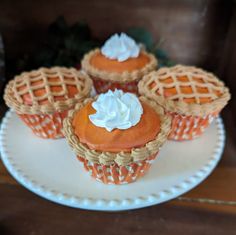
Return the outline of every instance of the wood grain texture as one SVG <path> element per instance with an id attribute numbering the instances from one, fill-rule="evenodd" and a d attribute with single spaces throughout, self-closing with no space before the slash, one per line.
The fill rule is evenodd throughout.
<path id="1" fill-rule="evenodd" d="M 1 15 L 0 26 L 5 42 L 7 55 L 7 59 L 16 59 L 26 52 L 34 51 L 38 44 L 44 39 L 46 30 L 49 24 L 58 16 L 63 14 L 70 24 L 82 20 L 86 21 L 91 26 L 94 37 L 105 39 L 112 33 L 124 31 L 128 28 L 134 26 L 141 26 L 146 28 L 151 31 L 156 39 L 164 38 L 164 42 L 163 47 L 174 61 L 180 63 L 201 65 L 212 70 L 216 69 L 220 59 L 231 16 L 232 1 L 214 0 L 203 0 L 199 1 L 189 0 L 180 0 L 176 1 L 168 0 L 132 0 L 128 1 L 124 0 L 117 1 L 101 0 L 102 1 L 92 0 L 88 1 L 84 0 L 58 0 L 56 3 L 52 0 L 33 1 L 27 0 L 17 1 L 2 0 L 0 3 L 0 13 Z"/>
<path id="2" fill-rule="evenodd" d="M 182 233 L 202 235 L 209 234 L 219 235 L 230 234 L 235 234 L 236 228 L 236 206 L 229 206 L 186 201 L 180 201 L 176 199 L 166 203 L 142 209 L 113 213 L 88 211 L 84 210 L 70 208 L 53 203 L 41 198 L 25 189 L 16 182 L 7 172 L 4 166 L 0 162 L 0 235 L 31 234 L 37 235 L 54 234 L 60 235 L 63 234 L 115 234 L 127 234 L 144 235 L 148 233 L 169 235 Z M 229 201 L 236 201 L 236 186 L 235 182 L 236 174 L 236 147 L 234 133 L 236 133 L 235 124 L 232 123 L 232 110 L 227 108 L 223 113 L 227 134 L 227 138 L 225 150 L 222 159 L 217 167 L 209 177 L 201 184 L 183 196 L 191 200 L 192 199 L 204 198 Z"/>
<path id="3" fill-rule="evenodd" d="M 96 212 L 69 208 L 55 204 L 40 198 L 20 187 L 5 184 L 2 188 L 0 205 L 1 209 L 0 220 L 0 234 L 5 235 L 19 235 L 32 234 L 36 235 L 55 234 L 59 235 L 66 234 L 102 234 L 106 235 L 115 234 L 122 234 L 127 235 L 133 234 L 137 235 L 154 234 L 163 234 L 167 235 L 180 234 L 184 232 L 187 234 L 202 234 L 200 235 L 211 234 L 219 235 L 228 234 L 234 234 L 236 228 L 235 219 L 236 217 L 234 213 L 218 211 L 211 208 L 201 208 L 179 203 L 172 202 L 137 210 L 112 213 L 102 212 Z"/>
<path id="4" fill-rule="evenodd" d="M 85 234 L 125 234 L 143 235 L 150 234 L 169 235 L 181 233 L 203 235 L 213 234 L 215 235 L 236 234 L 236 207 L 195 202 L 190 200 L 202 198 L 229 201 L 236 201 L 236 117 L 235 113 L 236 101 L 235 69 L 236 65 L 236 13 L 234 1 L 212 0 L 202 0 L 198 1 L 190 0 L 167 1 L 161 0 L 124 0 L 116 1 L 103 0 L 99 1 L 71 0 L 64 1 L 60 0 L 54 1 L 50 0 L 34 1 L 24 0 L 20 1 L 8 0 L 0 0 L 0 27 L 6 46 L 7 60 L 14 60 L 20 57 L 25 52 L 33 51 L 44 37 L 47 26 L 59 15 L 65 15 L 70 23 L 83 19 L 87 21 L 92 28 L 94 36 L 101 38 L 105 38 L 113 32 L 122 31 L 131 26 L 146 26 L 157 38 L 161 36 L 165 38 L 165 42 L 163 46 L 174 60 L 184 63 L 201 65 L 205 68 L 215 71 L 229 85 L 234 98 L 223 112 L 224 121 L 227 133 L 225 151 L 219 164 L 212 174 L 201 184 L 183 196 L 191 201 L 181 201 L 175 199 L 166 203 L 147 208 L 130 211 L 112 213 L 96 212 L 70 208 L 47 201 L 30 192 L 17 183 L 9 174 L 0 161 L 0 235 L 10 235 Z M 0 104 L 0 117 L 4 114 L 6 107 Z M 12 68 L 8 67 L 8 71 Z"/>
<path id="5" fill-rule="evenodd" d="M 236 59 L 236 1 L 233 8 L 233 15 L 232 15 L 230 24 L 225 41 L 225 44 L 222 56 L 222 58 L 218 67 L 218 74 L 222 77 L 223 77 L 227 85 L 230 89 L 232 96 L 232 98 L 229 105 L 233 111 L 234 110 L 236 109 L 236 84 L 235 79 Z M 231 123 L 235 126 L 236 124 L 236 112 L 233 112 L 233 119 Z M 234 135 L 234 141 L 236 138 L 236 131 Z"/>

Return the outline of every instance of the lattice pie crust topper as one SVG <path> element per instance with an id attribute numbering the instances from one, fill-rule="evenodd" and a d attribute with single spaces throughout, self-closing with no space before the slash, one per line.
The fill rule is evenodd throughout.
<path id="1" fill-rule="evenodd" d="M 166 111 L 173 112 L 183 115 L 188 115 L 204 117 L 211 113 L 219 112 L 228 102 L 230 98 L 229 88 L 225 87 L 224 83 L 212 74 L 198 68 L 190 66 L 177 65 L 169 68 L 162 68 L 157 71 L 150 72 L 149 74 L 145 75 L 138 85 L 139 93 L 155 101 L 165 108 Z M 172 88 L 175 88 L 176 93 L 167 97 L 166 98 L 165 91 Z M 189 92 L 185 93 L 183 91 L 186 87 L 193 91 L 189 94 Z M 189 99 L 194 101 L 191 103 L 185 102 Z M 210 100 L 208 102 L 200 102 L 204 99 Z M 184 82 L 181 78 L 185 77 Z"/>
<path id="2" fill-rule="evenodd" d="M 84 73 L 77 70 L 73 68 L 57 67 L 53 67 L 51 68 L 42 68 L 28 72 L 24 72 L 16 77 L 8 83 L 5 89 L 4 98 L 8 106 L 12 108 L 17 112 L 21 114 L 51 114 L 55 112 L 61 112 L 68 109 L 72 108 L 77 102 L 84 98 L 88 97 L 90 93 L 92 85 L 92 80 Z M 27 104 L 23 98 L 25 95 L 29 97 L 31 103 Z M 69 87 L 72 87 L 74 90 L 73 94 L 70 94 Z M 39 91 L 43 91 L 44 92 L 40 95 Z"/>
<path id="3" fill-rule="evenodd" d="M 121 73 L 107 71 L 98 69 L 91 65 L 90 62 L 91 59 L 95 54 L 100 53 L 100 49 L 96 49 L 91 51 L 85 55 L 81 63 L 82 64 L 82 68 L 90 75 L 96 78 L 99 78 L 107 81 L 124 83 L 134 81 L 141 79 L 144 75 L 153 70 L 157 67 L 158 62 L 154 55 L 151 54 L 144 51 L 142 51 L 142 53 L 149 57 L 150 61 L 143 68 L 139 69 L 137 69 L 131 72 L 125 71 Z"/>

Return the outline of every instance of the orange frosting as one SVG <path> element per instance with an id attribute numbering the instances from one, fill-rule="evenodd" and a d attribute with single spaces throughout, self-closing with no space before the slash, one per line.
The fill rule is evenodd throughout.
<path id="1" fill-rule="evenodd" d="M 147 55 L 141 52 L 137 58 L 130 58 L 125 61 L 121 62 L 120 62 L 117 60 L 113 60 L 106 57 L 100 52 L 95 54 L 93 54 L 95 55 L 91 58 L 90 63 L 93 67 L 97 68 L 97 69 L 106 71 L 111 72 L 121 73 L 125 71 L 131 72 L 138 69 L 142 69 L 145 65 L 149 63 L 150 59 Z"/>
<path id="2" fill-rule="evenodd" d="M 73 85 L 66 85 L 66 88 L 68 92 L 67 97 L 63 96 L 55 96 L 54 99 L 56 101 L 66 100 L 68 98 L 73 98 L 78 92 L 77 87 Z M 27 92 L 26 93 L 22 95 L 22 97 L 24 104 L 29 105 L 33 105 L 31 93 Z M 41 87 L 43 88 L 39 88 L 33 91 L 33 95 L 36 97 L 41 97 L 48 93 L 47 92 L 45 88 L 46 87 Z M 63 91 L 63 89 L 61 85 L 51 85 L 50 88 L 51 92 L 59 92 Z M 59 77 L 49 77 L 48 80 L 50 82 L 59 82 L 61 81 Z M 43 84 L 43 80 L 39 80 L 37 81 L 33 81 L 31 82 L 31 86 L 35 86 Z M 49 103 L 48 97 L 38 102 L 40 105 Z M 26 90 L 28 90 L 27 89 L 26 85 L 23 85 L 18 88 L 20 90 L 18 91 Z M 72 78 L 65 78 L 69 80 L 74 79 Z"/>
<path id="3" fill-rule="evenodd" d="M 109 133 L 105 128 L 95 126 L 89 119 L 89 115 L 95 113 L 96 111 L 92 106 L 92 102 L 90 102 L 77 112 L 74 117 L 73 124 L 75 130 L 75 134 L 77 135 L 81 142 L 85 144 L 91 149 L 103 151 L 117 152 L 122 151 L 130 151 L 131 148 L 144 146 L 148 142 L 154 140 L 160 130 L 160 121 L 159 117 L 155 111 L 151 107 L 144 103 L 142 103 L 143 109 L 143 114 L 139 123 L 131 128 L 124 130 L 115 129 Z"/>
<path id="4" fill-rule="evenodd" d="M 182 94 L 193 94 L 194 91 L 193 90 L 191 86 L 187 86 L 183 84 L 183 86 L 181 86 L 181 82 L 187 82 L 189 81 L 187 77 L 185 76 L 181 76 L 183 77 L 178 77 L 177 79 L 180 83 L 180 90 Z M 169 98 L 177 94 L 176 86 L 173 84 L 173 87 L 169 88 L 163 88 L 163 93 L 164 97 Z M 195 85 L 197 92 L 203 94 L 209 94 L 209 92 L 207 88 L 206 87 L 202 87 Z M 212 99 L 209 95 L 209 97 L 201 97 L 199 98 L 200 102 L 200 104 L 208 103 L 212 101 Z M 196 99 L 194 97 L 192 98 L 183 98 L 183 101 L 190 104 L 195 103 L 196 103 Z M 170 84 L 174 82 L 172 81 L 174 80 L 170 77 L 160 81 L 159 82 L 167 84 Z M 200 78 L 195 77 L 195 78 L 192 79 L 194 80 L 200 84 L 202 84 L 205 82 Z M 221 95 L 221 93 L 219 90 L 213 89 L 214 94 L 218 97 L 222 96 Z M 155 86 L 155 83 L 153 82 L 150 87 L 152 87 L 151 88 Z M 213 82 L 210 82 L 215 86 L 217 86 L 217 84 Z M 160 96 L 160 94 L 157 89 L 157 92 Z M 175 101 L 178 101 L 178 99 L 175 99 Z"/>

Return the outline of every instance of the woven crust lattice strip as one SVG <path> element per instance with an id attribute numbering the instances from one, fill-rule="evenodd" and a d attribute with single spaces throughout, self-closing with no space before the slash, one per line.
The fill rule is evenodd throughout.
<path id="1" fill-rule="evenodd" d="M 161 129 L 160 131 L 154 140 L 147 143 L 142 147 L 138 148 L 134 148 L 129 152 L 120 152 L 116 153 L 110 152 L 103 152 L 89 149 L 86 145 L 81 143 L 79 139 L 74 133 L 74 129 L 72 123 L 75 113 L 89 102 L 93 101 L 93 99 L 86 99 L 83 103 L 76 105 L 75 110 L 69 112 L 68 117 L 64 120 L 63 125 L 63 131 L 66 138 L 69 144 L 75 152 L 77 156 L 83 157 L 88 160 L 94 163 L 98 163 L 106 165 L 111 165 L 116 163 L 119 165 L 127 165 L 133 162 L 137 162 L 145 159 L 149 156 L 158 152 L 160 148 L 166 140 L 171 128 L 171 118 L 164 114 L 164 110 L 159 106 L 155 102 L 151 101 L 144 97 L 138 98 L 143 102 L 145 102 L 149 105 L 154 108 L 154 109 L 160 117 L 161 125 Z"/>
<path id="2" fill-rule="evenodd" d="M 145 54 L 145 55 L 149 57 L 150 61 L 143 68 L 135 70 L 131 72 L 125 71 L 121 73 L 111 72 L 106 71 L 98 69 L 91 65 L 90 62 L 91 58 L 97 53 L 100 53 L 100 49 L 95 49 L 85 55 L 81 63 L 82 65 L 83 70 L 84 70 L 90 75 L 96 78 L 99 78 L 106 81 L 110 81 L 124 83 L 134 81 L 141 79 L 144 75 L 153 70 L 156 69 L 158 63 L 157 60 L 154 55 L 151 54 L 144 51 L 141 52 Z"/>
<path id="3" fill-rule="evenodd" d="M 221 81 L 211 73 L 205 71 L 195 67 L 178 65 L 173 67 L 167 68 L 162 68 L 157 71 L 150 72 L 149 74 L 145 75 L 138 85 L 139 93 L 155 101 L 159 104 L 164 107 L 166 111 L 173 112 L 184 115 L 189 115 L 205 117 L 206 115 L 220 111 L 228 102 L 230 98 L 230 94 L 228 89 L 222 81 Z M 174 88 L 176 89 L 177 94 L 169 97 L 164 97 L 164 89 Z M 185 94 L 181 91 L 181 87 L 185 87 L 189 86 L 193 92 L 192 94 Z M 202 104 L 200 102 L 200 98 L 207 98 L 211 99 L 211 102 Z M 195 103 L 189 103 L 183 101 L 189 98 L 195 99 Z M 198 92 L 198 88 L 204 89 L 208 92 L 204 93 Z M 179 77 L 186 77 L 187 81 L 178 80 Z M 164 83 L 163 81 L 166 79 L 172 79 L 172 82 Z M 218 97 L 215 92 L 219 92 L 220 96 Z"/>
<path id="4" fill-rule="evenodd" d="M 5 89 L 4 98 L 8 106 L 12 108 L 17 112 L 21 114 L 50 114 L 56 112 L 61 112 L 67 109 L 71 108 L 79 101 L 84 98 L 88 97 L 91 90 L 92 84 L 92 80 L 84 73 L 77 70 L 73 68 L 57 67 L 50 68 L 42 68 L 29 72 L 25 72 L 16 77 L 11 81 L 8 84 Z M 77 89 L 77 93 L 72 98 L 68 91 L 67 86 L 72 86 Z M 32 102 L 32 104 L 25 104 L 22 96 L 26 94 L 29 95 Z M 41 89 L 45 91 L 43 95 L 37 97 L 34 92 Z M 50 87 L 60 87 L 59 91 L 52 91 Z M 49 101 L 45 104 L 41 104 L 39 103 L 44 100 Z M 56 100 L 56 97 L 63 97 L 63 100 Z M 49 80 L 54 78 L 58 81 L 51 81 Z"/>

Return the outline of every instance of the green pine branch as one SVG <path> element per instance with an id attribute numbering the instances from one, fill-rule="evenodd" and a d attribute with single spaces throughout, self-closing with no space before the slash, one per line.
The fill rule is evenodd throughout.
<path id="1" fill-rule="evenodd" d="M 59 66 L 67 66 L 67 67 L 79 65 L 82 58 L 84 54 L 96 47 L 101 47 L 103 42 L 97 40 L 92 37 L 90 27 L 84 22 L 77 22 L 73 25 L 69 26 L 64 17 L 60 16 L 49 26 L 47 34 L 41 46 L 31 55 L 26 54 L 21 58 L 17 61 L 16 67 L 17 73 L 27 70 L 32 70 L 44 66 L 44 67 Z M 127 33 L 138 42 L 144 45 L 147 50 L 152 53 L 157 57 L 159 62 L 159 66 L 169 66 L 173 64 L 173 63 L 168 57 L 165 51 L 160 48 L 164 40 L 161 39 L 156 43 L 152 36 L 150 32 L 143 28 L 133 27 L 128 30 Z"/>

